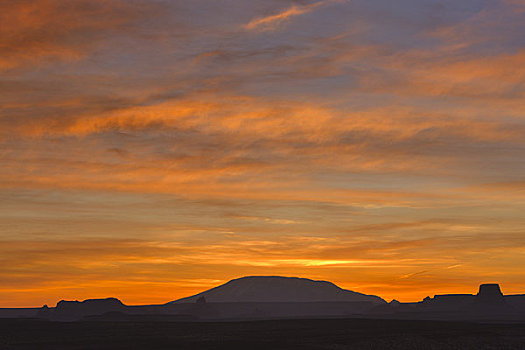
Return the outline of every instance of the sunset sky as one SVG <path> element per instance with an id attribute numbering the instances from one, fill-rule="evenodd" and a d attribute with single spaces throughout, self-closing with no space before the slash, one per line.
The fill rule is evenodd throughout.
<path id="1" fill-rule="evenodd" d="M 499 282 L 505 294 L 525 293 L 525 0 L 249 0 L 30 0 L 0 1 L 0 307 L 55 305 L 58 300 L 115 297 L 128 304 L 165 303 L 246 275 L 284 275 L 329 280 L 344 288 L 401 301 L 418 301 L 429 295 L 448 293 L 475 293 L 480 282 Z"/>

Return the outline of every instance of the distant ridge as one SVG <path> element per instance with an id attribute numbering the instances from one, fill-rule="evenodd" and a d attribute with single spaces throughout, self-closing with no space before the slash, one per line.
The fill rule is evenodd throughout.
<path id="1" fill-rule="evenodd" d="M 370 302 L 376 304 L 383 304 L 387 302 L 378 296 L 364 294 L 348 290 L 343 289 L 332 283 L 327 281 L 318 281 L 305 278 L 273 276 L 249 276 L 231 280 L 224 284 L 192 296 L 173 301 L 167 304 L 182 303 L 193 303 L 202 298 L 208 302 L 232 303 L 235 302 Z"/>
<path id="2" fill-rule="evenodd" d="M 525 295 L 504 295 L 499 285 L 495 283 L 480 284 L 478 294 L 438 294 L 418 302 L 402 303 L 395 300 L 387 303 L 379 297 L 343 289 L 330 282 L 313 280 L 305 278 L 272 276 L 250 276 L 231 280 L 224 284 L 189 297 L 158 305 L 126 305 L 116 298 L 98 299 L 90 299 L 83 301 L 70 301 L 62 300 L 54 307 L 15 309 L 0 309 L 0 318 L 39 318 L 57 321 L 95 320 L 113 322 L 117 321 L 132 322 L 139 320 L 160 321 L 187 321 L 210 320 L 299 318 L 363 318 L 461 321 L 508 322 L 525 322 Z"/>
<path id="3" fill-rule="evenodd" d="M 126 307 L 119 299 L 113 298 L 108 298 L 104 299 L 89 299 L 82 301 L 72 301 L 62 300 L 58 302 L 55 308 L 48 308 L 46 304 L 39 311 L 38 316 L 58 320 L 70 320 L 79 319 L 86 316 L 103 314 L 104 313 L 114 311 L 124 311 Z"/>

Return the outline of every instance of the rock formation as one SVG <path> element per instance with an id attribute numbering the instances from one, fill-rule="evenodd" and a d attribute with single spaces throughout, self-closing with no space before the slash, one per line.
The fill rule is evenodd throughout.
<path id="1" fill-rule="evenodd" d="M 476 300 L 481 303 L 492 304 L 504 303 L 504 297 L 498 284 L 483 284 L 480 285 L 478 294 L 476 296 Z"/>
<path id="2" fill-rule="evenodd" d="M 190 297 L 177 300 L 171 303 L 194 303 L 201 297 L 205 297 L 207 302 L 211 303 L 222 302 L 324 302 L 370 302 L 376 304 L 382 304 L 386 303 L 382 298 L 372 295 L 368 295 L 348 290 L 343 289 L 330 282 L 324 281 L 316 281 L 304 278 L 271 276 L 251 276 L 232 280 L 227 283 Z"/>

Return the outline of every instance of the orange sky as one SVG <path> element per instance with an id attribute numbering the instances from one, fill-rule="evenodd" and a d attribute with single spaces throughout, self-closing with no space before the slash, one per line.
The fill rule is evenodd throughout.
<path id="1" fill-rule="evenodd" d="M 390 1 L 301 0 L 227 1 L 22 0 L 0 4 L 0 147 L 0 307 L 55 305 L 59 299 L 80 299 L 114 296 L 129 304 L 168 302 L 246 275 L 283 275 L 328 280 L 348 289 L 406 302 L 442 293 L 475 293 L 480 282 L 500 282 L 504 294 L 525 293 L 525 58 L 525 1 L 490 1 L 403 0 L 394 4 Z"/>

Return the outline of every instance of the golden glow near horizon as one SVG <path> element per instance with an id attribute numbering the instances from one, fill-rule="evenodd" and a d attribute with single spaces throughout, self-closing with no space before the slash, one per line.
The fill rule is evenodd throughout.
<path id="1" fill-rule="evenodd" d="M 0 2 L 0 307 L 53 305 L 60 299 L 80 299 L 115 296 L 129 304 L 162 303 L 196 293 L 244 275 L 284 275 L 331 281 L 346 289 L 412 302 L 439 293 L 474 293 L 481 282 L 500 282 L 504 293 L 525 293 L 525 69 L 525 3 L 521 1 L 400 1 L 295 1 L 291 0 L 227 1 L 20 0 Z"/>

